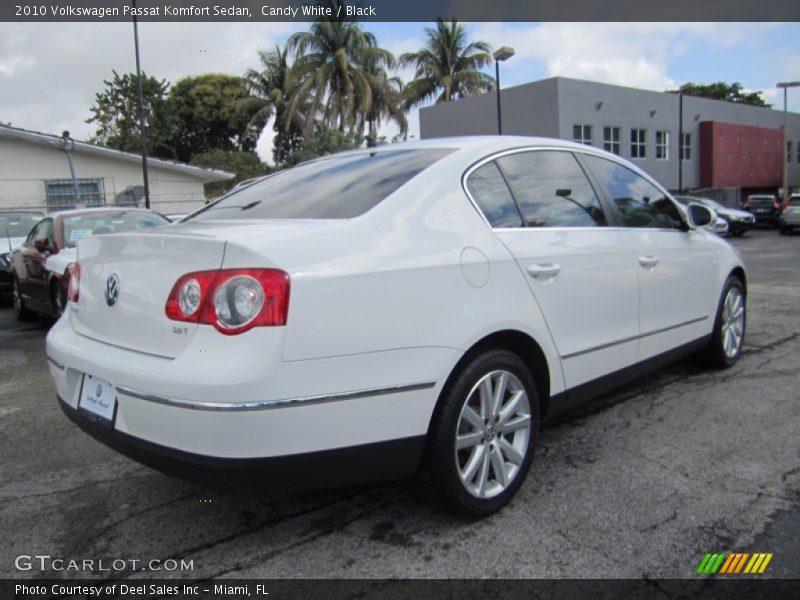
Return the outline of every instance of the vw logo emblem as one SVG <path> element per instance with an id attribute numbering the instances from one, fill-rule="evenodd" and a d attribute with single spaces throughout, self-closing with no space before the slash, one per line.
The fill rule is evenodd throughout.
<path id="1" fill-rule="evenodd" d="M 98 383 L 96 390 L 96 397 L 100 397 L 102 393 L 102 386 L 99 384 Z"/>
<path id="2" fill-rule="evenodd" d="M 109 307 L 113 307 L 118 300 L 120 291 L 120 283 L 118 275 L 115 273 L 108 277 L 106 282 L 105 297 L 106 303 Z"/>

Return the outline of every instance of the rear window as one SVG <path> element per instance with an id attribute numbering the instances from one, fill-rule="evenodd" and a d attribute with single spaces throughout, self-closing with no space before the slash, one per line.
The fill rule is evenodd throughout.
<path id="1" fill-rule="evenodd" d="M 26 237 L 32 228 L 43 218 L 41 214 L 9 213 L 4 214 L 0 214 L 0 238 L 11 237 Z"/>
<path id="2" fill-rule="evenodd" d="M 751 206 L 760 207 L 770 207 L 774 202 L 774 198 L 770 197 L 750 197 L 747 203 Z"/>
<path id="3" fill-rule="evenodd" d="M 129 212 L 97 213 L 89 213 L 81 215 L 63 217 L 64 239 L 65 245 L 69 247 L 74 246 L 79 239 L 104 234 L 148 230 L 171 222 L 164 217 L 154 212 L 133 211 Z"/>
<path id="4" fill-rule="evenodd" d="M 800 206 L 800 197 L 791 197 L 789 201 L 789 205 L 792 206 Z"/>
<path id="5" fill-rule="evenodd" d="M 332 219 L 352 218 L 367 212 L 414 177 L 452 151 L 448 149 L 417 149 L 413 150 L 380 151 L 330 157 L 278 172 L 228 195 L 191 217 L 189 221 L 248 218 L 275 219 L 279 218 Z"/>

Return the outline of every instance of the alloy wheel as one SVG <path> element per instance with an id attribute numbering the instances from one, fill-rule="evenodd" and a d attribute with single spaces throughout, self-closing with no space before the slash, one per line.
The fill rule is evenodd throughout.
<path id="1" fill-rule="evenodd" d="M 728 291 L 723 304 L 722 317 L 722 340 L 723 350 L 728 358 L 734 358 L 740 351 L 743 339 L 744 329 L 745 309 L 743 296 L 740 290 L 736 287 L 731 287 Z"/>
<path id="2" fill-rule="evenodd" d="M 508 370 L 494 370 L 483 376 L 473 387 L 464 402 L 456 429 L 455 458 L 458 474 L 464 487 L 472 496 L 483 499 L 495 497 L 507 489 L 519 472 L 527 454 L 531 432 L 531 410 L 528 395 L 520 379 Z"/>

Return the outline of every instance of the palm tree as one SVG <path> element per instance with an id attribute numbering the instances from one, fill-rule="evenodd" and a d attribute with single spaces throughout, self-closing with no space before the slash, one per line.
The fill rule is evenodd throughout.
<path id="1" fill-rule="evenodd" d="M 324 123 L 343 132 L 347 129 L 352 130 L 358 126 L 359 115 L 365 115 L 370 109 L 374 90 L 370 83 L 370 77 L 363 65 L 374 65 L 381 68 L 395 68 L 395 59 L 391 53 L 379 47 L 373 34 L 365 31 L 355 22 L 344 17 L 329 19 L 318 19 L 311 26 L 309 31 L 295 33 L 287 40 L 288 48 L 297 56 L 290 73 L 296 85 L 289 103 L 289 112 L 293 114 L 304 99 L 309 99 L 310 115 L 321 114 Z M 335 15 L 341 0 L 326 0 Z M 308 118 L 304 130 L 309 133 L 313 127 L 313 119 Z"/>
<path id="2" fill-rule="evenodd" d="M 491 64 L 491 48 L 485 41 L 469 41 L 465 27 L 454 20 L 448 22 L 438 19 L 435 28 L 426 28 L 427 40 L 425 47 L 416 52 L 400 55 L 399 62 L 402 66 L 410 66 L 416 69 L 414 80 L 408 83 L 404 92 L 406 108 L 428 101 L 435 97 L 437 103 L 450 101 L 467 96 L 494 90 L 495 86 L 493 78 L 479 70 Z"/>
<path id="3" fill-rule="evenodd" d="M 279 164 L 284 162 L 289 153 L 299 144 L 304 120 L 306 106 L 302 103 L 296 107 L 290 119 L 287 109 L 293 90 L 288 61 L 288 48 L 277 46 L 272 50 L 259 52 L 261 70 L 249 69 L 245 75 L 246 82 L 252 96 L 245 101 L 247 105 L 242 108 L 251 115 L 251 127 L 265 127 L 270 118 L 275 117 L 273 129 L 275 133 L 273 152 L 273 160 Z"/>
<path id="4" fill-rule="evenodd" d="M 403 82 L 398 76 L 390 76 L 384 68 L 377 64 L 365 64 L 364 69 L 369 82 L 372 100 L 369 107 L 363 115 L 359 124 L 359 133 L 363 134 L 364 127 L 367 126 L 369 136 L 373 141 L 377 139 L 378 130 L 384 119 L 393 120 L 399 127 L 401 136 L 405 139 L 408 131 L 408 123 L 403 105 Z"/>

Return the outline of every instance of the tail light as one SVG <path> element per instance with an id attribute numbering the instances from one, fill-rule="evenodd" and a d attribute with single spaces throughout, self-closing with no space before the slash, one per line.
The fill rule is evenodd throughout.
<path id="1" fill-rule="evenodd" d="M 79 298 L 80 268 L 79 263 L 70 263 L 67 267 L 66 272 L 68 276 L 68 285 L 67 298 L 68 302 L 78 302 Z"/>
<path id="2" fill-rule="evenodd" d="M 284 326 L 287 320 L 290 283 L 289 275 L 283 271 L 274 269 L 225 269 L 188 273 L 177 280 L 168 297 L 165 308 L 166 316 L 172 320 L 212 325 L 223 334 L 236 335 L 258 326 Z"/>

